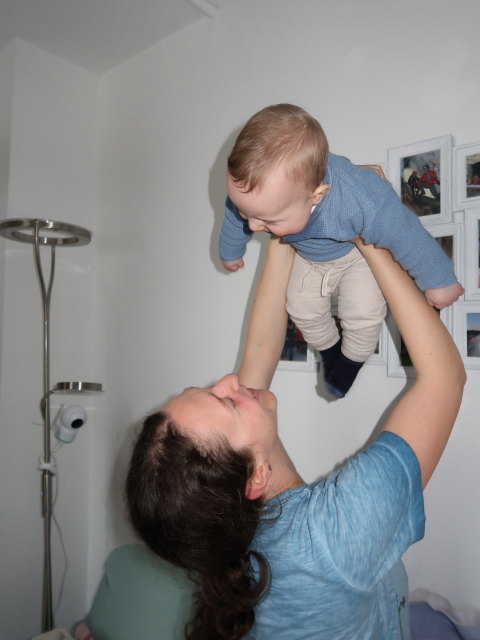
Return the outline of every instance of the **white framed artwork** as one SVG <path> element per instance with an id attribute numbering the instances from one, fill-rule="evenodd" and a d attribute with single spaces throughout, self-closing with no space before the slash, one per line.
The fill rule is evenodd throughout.
<path id="1" fill-rule="evenodd" d="M 366 362 L 366 364 L 379 365 L 384 365 L 387 361 L 387 356 L 388 334 L 387 325 L 384 320 L 381 327 L 378 343 L 375 351 Z"/>
<path id="2" fill-rule="evenodd" d="M 392 315 L 389 313 L 387 317 L 388 335 L 387 358 L 387 375 L 390 377 L 400 377 L 407 378 L 415 376 L 415 370 L 410 359 L 408 352 Z M 451 306 L 441 310 L 436 310 L 440 315 L 441 320 L 452 335 L 452 329 L 453 307 Z"/>
<path id="3" fill-rule="evenodd" d="M 412 377 L 415 373 L 399 331 L 394 319 L 389 311 L 386 320 L 386 324 L 388 329 L 387 346 L 387 375 L 390 377 Z"/>
<path id="4" fill-rule="evenodd" d="M 463 222 L 452 222 L 428 227 L 429 233 L 435 237 L 453 264 L 458 281 L 463 282 L 464 247 L 463 240 Z M 389 315 L 387 319 L 388 332 L 387 357 L 387 375 L 391 377 L 408 377 L 415 374 L 407 351 L 393 317 Z M 453 317 L 453 307 L 449 306 L 439 311 L 441 319 L 451 334 L 452 331 Z M 460 218 L 456 214 L 456 219 Z"/>
<path id="5" fill-rule="evenodd" d="M 458 146 L 454 150 L 454 207 L 457 209 L 467 209 L 480 206 L 480 143 Z"/>
<path id="6" fill-rule="evenodd" d="M 452 136 L 447 135 L 395 148 L 388 150 L 388 178 L 404 205 L 416 214 L 421 222 L 426 226 L 433 224 L 451 222 L 451 164 Z"/>
<path id="7" fill-rule="evenodd" d="M 288 321 L 283 349 L 277 368 L 279 370 L 312 372 L 316 370 L 316 363 L 314 350 L 308 345 L 300 331 L 290 317 Z"/>
<path id="8" fill-rule="evenodd" d="M 460 302 L 455 304 L 454 309 L 454 338 L 466 368 L 476 369 L 480 369 L 480 301 L 476 303 L 472 302 Z"/>
<path id="9" fill-rule="evenodd" d="M 470 209 L 465 212 L 465 300 L 480 300 L 480 206 L 475 209 Z"/>
<path id="10" fill-rule="evenodd" d="M 461 213 L 457 212 L 454 215 L 455 222 L 448 223 L 430 226 L 427 229 L 430 234 L 437 239 L 440 245 L 452 262 L 457 279 L 462 285 L 465 281 L 465 255 L 464 228 L 463 217 Z"/>

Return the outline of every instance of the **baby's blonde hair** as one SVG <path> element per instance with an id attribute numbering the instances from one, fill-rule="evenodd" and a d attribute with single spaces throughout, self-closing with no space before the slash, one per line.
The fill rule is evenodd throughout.
<path id="1" fill-rule="evenodd" d="M 261 188 L 266 178 L 277 165 L 283 162 L 288 178 L 298 184 L 304 184 L 309 190 L 314 189 L 321 184 L 325 175 L 328 159 L 328 142 L 319 122 L 298 106 L 287 104 L 277 104 L 265 108 L 253 115 L 243 128 L 237 138 L 228 160 L 228 170 L 233 180 L 241 185 L 248 192 Z"/>

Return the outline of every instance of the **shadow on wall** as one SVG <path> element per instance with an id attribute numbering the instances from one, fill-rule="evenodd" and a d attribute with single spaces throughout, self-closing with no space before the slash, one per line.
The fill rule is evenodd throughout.
<path id="1" fill-rule="evenodd" d="M 226 184 L 227 159 L 238 135 L 243 125 L 232 132 L 219 150 L 210 172 L 209 179 L 209 198 L 214 214 L 214 220 L 211 237 L 210 248 L 210 258 L 216 270 L 227 277 L 232 277 L 233 273 L 228 271 L 224 268 L 218 255 L 218 239 L 224 215 L 224 206 L 227 193 Z M 234 365 L 234 370 L 238 370 L 245 344 L 247 328 L 255 293 L 262 270 L 268 243 L 269 233 L 256 233 L 250 242 L 257 242 L 261 245 L 259 259 L 245 308 L 242 326 L 238 353 Z"/>

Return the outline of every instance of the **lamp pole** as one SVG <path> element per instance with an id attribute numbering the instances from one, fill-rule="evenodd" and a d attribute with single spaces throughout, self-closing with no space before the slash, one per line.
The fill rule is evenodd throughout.
<path id="1" fill-rule="evenodd" d="M 34 245 L 35 263 L 40 285 L 42 297 L 43 321 L 43 398 L 42 402 L 43 416 L 43 458 L 40 466 L 41 476 L 42 513 L 44 538 L 43 588 L 42 611 L 42 632 L 50 631 L 54 628 L 52 592 L 51 528 L 52 514 L 52 477 L 50 435 L 50 396 L 49 391 L 50 387 L 49 374 L 49 324 L 50 302 L 55 266 L 55 244 L 51 244 L 50 274 L 48 287 L 45 286 L 40 255 L 40 228 L 39 221 L 36 221 L 34 229 Z"/>

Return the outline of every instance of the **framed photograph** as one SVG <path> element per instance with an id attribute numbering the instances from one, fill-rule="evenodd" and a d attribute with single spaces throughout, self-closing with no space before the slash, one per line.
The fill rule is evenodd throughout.
<path id="1" fill-rule="evenodd" d="M 480 206 L 475 209 L 466 211 L 465 214 L 465 247 L 466 251 L 465 262 L 465 287 L 466 291 L 465 296 L 465 300 L 480 300 Z"/>
<path id="2" fill-rule="evenodd" d="M 288 320 L 286 334 L 282 353 L 277 367 L 279 370 L 302 371 L 315 371 L 316 367 L 316 363 L 313 349 L 309 347 L 302 334 L 290 317 Z"/>
<path id="3" fill-rule="evenodd" d="M 455 213 L 455 220 L 463 220 L 450 223 L 429 226 L 427 230 L 430 234 L 435 237 L 442 248 L 452 262 L 458 281 L 463 284 L 465 281 L 465 252 L 463 215 Z"/>
<path id="4" fill-rule="evenodd" d="M 393 317 L 389 312 L 387 316 L 386 322 L 388 330 L 387 357 L 387 375 L 390 377 L 411 377 L 415 373 L 409 356 L 397 326 Z"/>
<path id="5" fill-rule="evenodd" d="M 382 327 L 380 333 L 379 340 L 375 351 L 366 362 L 367 365 L 372 364 L 379 364 L 384 365 L 387 361 L 387 353 L 388 335 L 387 326 L 386 322 L 382 322 Z"/>
<path id="6" fill-rule="evenodd" d="M 454 148 L 454 164 L 455 186 L 454 196 L 456 209 L 465 209 L 473 207 L 480 206 L 480 143 L 479 143 Z"/>
<path id="7" fill-rule="evenodd" d="M 424 225 L 451 222 L 451 161 L 452 137 L 448 135 L 388 150 L 388 176 L 391 183 L 404 204 L 416 214 Z"/>
<path id="8" fill-rule="evenodd" d="M 408 351 L 404 343 L 394 319 L 390 312 L 387 317 L 388 336 L 387 357 L 387 375 L 390 377 L 413 377 L 415 373 Z M 450 333 L 452 332 L 452 307 L 440 310 L 436 310 L 445 325 Z"/>
<path id="9" fill-rule="evenodd" d="M 387 321 L 388 332 L 387 337 L 387 375 L 393 377 L 409 377 L 414 375 L 414 370 L 407 350 L 393 317 L 389 314 Z M 435 237 L 453 263 L 458 280 L 463 283 L 463 224 L 459 222 L 437 225 L 427 230 Z M 440 317 L 450 333 L 452 332 L 453 318 L 453 305 L 439 311 Z"/>
<path id="10" fill-rule="evenodd" d="M 454 338 L 466 368 L 480 369 L 480 302 L 477 303 L 467 302 L 456 303 L 454 310 Z"/>

